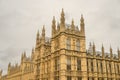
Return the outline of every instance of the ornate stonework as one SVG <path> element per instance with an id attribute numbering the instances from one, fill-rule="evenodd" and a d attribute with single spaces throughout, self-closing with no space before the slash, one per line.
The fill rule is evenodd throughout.
<path id="1" fill-rule="evenodd" d="M 75 26 L 74 21 L 73 19 L 71 22 L 71 24 L 66 24 L 65 21 L 65 17 L 64 10 L 62 9 L 60 21 L 61 22 L 56 25 L 56 21 L 54 16 L 53 18 L 52 25 L 52 29 L 51 33 L 52 37 L 50 38 L 45 37 L 45 29 L 44 25 L 43 27 L 41 35 L 38 30 L 36 40 L 36 44 L 35 48 L 32 49 L 31 57 L 27 57 L 25 52 L 23 53 L 22 53 L 20 65 L 16 64 L 15 66 L 11 65 L 11 63 L 8 64 L 8 70 L 6 75 L 2 76 L 2 71 L 0 71 L 0 80 L 120 80 L 120 51 L 118 48 L 118 56 L 113 55 L 112 49 L 110 46 L 110 55 L 104 52 L 104 48 L 102 45 L 101 52 L 96 51 L 95 49 L 95 45 L 94 42 L 92 46 L 92 43 L 87 51 L 86 48 L 85 29 L 84 19 L 82 14 L 81 17 L 80 21 L 80 25 L 79 29 L 78 26 Z"/>

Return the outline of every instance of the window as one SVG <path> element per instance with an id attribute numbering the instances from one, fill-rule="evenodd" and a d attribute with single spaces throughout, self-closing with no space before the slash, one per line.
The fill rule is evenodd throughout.
<path id="1" fill-rule="evenodd" d="M 59 76 L 55 76 L 54 79 L 55 80 L 59 80 Z"/>
<path id="2" fill-rule="evenodd" d="M 68 56 L 67 59 L 67 70 L 71 70 L 71 57 Z"/>
<path id="3" fill-rule="evenodd" d="M 56 57 L 55 60 L 55 70 L 59 70 L 59 57 Z"/>
<path id="4" fill-rule="evenodd" d="M 109 71 L 111 74 L 111 64 L 109 62 Z"/>
<path id="5" fill-rule="evenodd" d="M 88 80 L 94 80 L 94 78 L 92 77 L 88 77 Z"/>
<path id="6" fill-rule="evenodd" d="M 103 69 L 102 66 L 102 60 L 100 63 L 100 68 L 101 74 Z"/>
<path id="7" fill-rule="evenodd" d="M 71 77 L 72 76 L 67 76 L 67 80 L 72 80 Z"/>
<path id="8" fill-rule="evenodd" d="M 66 48 L 70 50 L 71 48 L 71 39 L 69 37 L 66 41 Z"/>
<path id="9" fill-rule="evenodd" d="M 93 61 L 91 59 L 91 70 L 93 73 Z"/>
<path id="10" fill-rule="evenodd" d="M 118 73 L 119 75 L 119 65 L 117 63 L 117 67 Z"/>
<path id="11" fill-rule="evenodd" d="M 76 50 L 79 51 L 80 51 L 80 40 L 77 40 L 76 43 Z"/>
<path id="12" fill-rule="evenodd" d="M 78 77 L 78 80 L 82 80 L 82 77 Z"/>
<path id="13" fill-rule="evenodd" d="M 81 70 L 81 59 L 79 58 L 77 58 L 77 70 Z"/>

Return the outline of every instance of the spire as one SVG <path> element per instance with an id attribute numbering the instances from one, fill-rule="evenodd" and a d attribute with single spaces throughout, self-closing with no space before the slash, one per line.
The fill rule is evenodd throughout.
<path id="1" fill-rule="evenodd" d="M 96 55 L 96 51 L 94 41 L 93 43 L 93 55 L 95 56 Z"/>
<path id="2" fill-rule="evenodd" d="M 75 29 L 74 20 L 72 19 L 71 26 L 71 28 L 74 32 Z"/>
<path id="3" fill-rule="evenodd" d="M 81 15 L 80 24 L 81 28 L 81 32 L 84 33 L 85 33 L 84 24 L 85 26 L 84 21 L 83 15 Z"/>
<path id="4" fill-rule="evenodd" d="M 45 37 L 45 26 L 43 25 L 42 33 L 42 37 Z"/>
<path id="5" fill-rule="evenodd" d="M 113 58 L 113 55 L 111 45 L 110 48 L 110 57 Z"/>
<path id="6" fill-rule="evenodd" d="M 39 31 L 38 29 L 36 40 L 36 45 L 40 44 L 39 43 L 39 39 L 40 35 L 39 36 Z"/>
<path id="7" fill-rule="evenodd" d="M 45 42 L 45 26 L 43 25 L 42 33 L 42 37 L 41 42 L 43 45 Z"/>
<path id="8" fill-rule="evenodd" d="M 24 55 L 22 52 L 21 59 L 21 65 L 23 63 Z"/>
<path id="9" fill-rule="evenodd" d="M 52 26 L 52 36 L 55 34 L 56 30 L 56 21 L 54 16 L 53 15 Z"/>
<path id="10" fill-rule="evenodd" d="M 63 7 L 62 9 L 60 21 L 60 29 L 63 30 L 65 29 L 65 17 Z"/>
<path id="11" fill-rule="evenodd" d="M 102 43 L 102 56 L 104 59 L 104 53 L 105 55 L 104 51 L 104 47 Z"/>

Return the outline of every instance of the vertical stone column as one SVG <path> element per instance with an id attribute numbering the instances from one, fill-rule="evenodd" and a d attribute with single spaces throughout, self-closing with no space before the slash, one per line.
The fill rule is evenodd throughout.
<path id="1" fill-rule="evenodd" d="M 94 58 L 93 61 L 93 66 L 94 76 L 94 80 L 97 80 L 97 65 L 96 58 Z"/>
<path id="2" fill-rule="evenodd" d="M 115 68 L 113 60 L 111 63 L 111 71 L 113 80 L 115 80 Z"/>
<path id="3" fill-rule="evenodd" d="M 54 80 L 54 60 L 53 55 L 55 54 L 51 54 L 50 67 L 50 80 Z"/>
<path id="4" fill-rule="evenodd" d="M 60 53 L 61 54 L 60 57 L 60 80 L 66 80 L 66 59 L 65 50 L 61 50 Z"/>
<path id="5" fill-rule="evenodd" d="M 107 77 L 106 70 L 106 66 L 107 68 L 106 63 L 104 59 L 102 62 L 102 64 L 103 76 L 105 79 Z"/>
<path id="6" fill-rule="evenodd" d="M 86 54 L 84 53 L 82 53 L 81 64 L 82 77 L 82 80 L 87 80 L 87 65 Z"/>

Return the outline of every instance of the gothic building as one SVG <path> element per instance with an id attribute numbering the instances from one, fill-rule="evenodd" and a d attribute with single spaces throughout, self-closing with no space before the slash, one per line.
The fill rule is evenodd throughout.
<path id="1" fill-rule="evenodd" d="M 34 49 L 32 49 L 31 56 L 32 57 L 27 57 L 25 51 L 21 56 L 21 63 L 19 64 L 11 65 L 11 63 L 8 64 L 8 70 L 6 75 L 2 75 L 2 69 L 0 72 L 0 80 L 120 80 L 120 51 L 118 48 L 118 57 L 117 55 L 113 55 L 112 49 L 110 46 L 110 53 L 105 53 L 103 45 L 102 44 L 101 52 L 96 51 L 94 42 L 92 45 L 90 42 L 90 46 L 88 50 L 86 48 L 85 26 L 83 15 L 81 15 L 80 23 L 80 27 L 76 26 L 75 27 L 74 20 L 72 20 L 70 25 L 66 24 L 65 21 L 65 15 L 63 9 L 62 10 L 60 20 L 60 24 L 59 22 L 56 26 L 56 21 L 54 16 L 53 18 L 51 27 L 52 27 L 51 35 L 53 36 L 50 38 L 46 37 L 45 34 L 45 26 L 43 26 L 42 32 L 40 35 L 39 31 L 37 32 L 36 41 L 36 45 Z"/>

